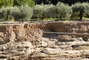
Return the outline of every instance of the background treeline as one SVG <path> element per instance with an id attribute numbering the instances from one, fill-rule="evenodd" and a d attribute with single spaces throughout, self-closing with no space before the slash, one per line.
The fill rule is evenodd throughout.
<path id="1" fill-rule="evenodd" d="M 76 18 L 74 19 L 79 18 L 79 20 L 82 20 L 83 17 L 88 17 L 89 19 L 89 3 L 84 2 L 82 3 L 76 3 L 70 6 L 70 5 L 62 3 L 63 2 L 59 2 L 55 5 L 51 4 L 45 5 L 41 4 L 43 5 L 36 5 L 34 9 L 33 10 L 33 17 L 36 18 L 41 18 L 41 20 L 44 18 L 59 18 L 61 20 L 66 20 L 71 19 L 72 21 L 72 18 Z"/>
<path id="2" fill-rule="evenodd" d="M 35 4 L 42 4 L 40 3 L 48 4 L 52 4 L 56 5 L 59 1 L 64 3 L 67 4 L 71 5 L 77 2 L 82 2 L 80 3 L 85 2 L 89 2 L 89 0 L 33 0 L 37 3 Z"/>
<path id="3" fill-rule="evenodd" d="M 35 3 L 33 0 L 0 0 L 0 9 L 3 5 L 5 7 L 9 6 L 7 7 L 16 6 L 27 5 L 27 4 L 32 7 L 36 4 Z"/>
<path id="4" fill-rule="evenodd" d="M 35 4 L 43 4 L 41 3 L 46 4 L 51 4 L 56 5 L 59 1 L 63 3 L 71 5 L 77 2 L 82 2 L 80 3 L 85 2 L 89 2 L 89 0 L 0 0 L 0 8 L 3 4 L 3 6 L 13 6 L 17 5 L 18 6 L 26 4 L 30 4 L 28 5 L 33 6 Z"/>
<path id="5" fill-rule="evenodd" d="M 85 2 L 81 3 L 79 2 L 71 5 L 60 2 L 59 2 L 56 4 L 55 5 L 51 4 L 36 4 L 35 6 L 35 2 L 32 0 L 21 0 L 23 1 L 17 0 L 0 0 L 0 19 L 8 21 L 9 20 L 21 21 L 20 20 L 23 22 L 24 21 L 30 21 L 30 19 L 33 19 L 42 20 L 46 18 L 55 18 L 59 20 L 70 20 L 71 19 L 72 20 L 74 18 L 79 17 L 79 20 L 82 20 L 83 17 L 89 17 L 89 3 Z"/>

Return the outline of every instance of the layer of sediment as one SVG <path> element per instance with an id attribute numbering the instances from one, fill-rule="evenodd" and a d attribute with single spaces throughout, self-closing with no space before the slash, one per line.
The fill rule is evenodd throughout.
<path id="1" fill-rule="evenodd" d="M 30 59 L 33 60 L 57 60 L 62 59 L 60 60 L 73 59 L 78 60 L 78 59 L 82 60 L 80 59 L 88 59 L 89 57 L 89 37 L 88 39 L 89 33 L 89 22 L 77 22 L 73 21 L 71 22 L 49 22 L 33 23 L 26 23 L 20 24 L 16 23 L 10 24 L 12 23 L 4 24 L 5 23 L 0 24 L 0 59 L 15 60 L 27 60 L 25 59 L 30 60 Z"/>

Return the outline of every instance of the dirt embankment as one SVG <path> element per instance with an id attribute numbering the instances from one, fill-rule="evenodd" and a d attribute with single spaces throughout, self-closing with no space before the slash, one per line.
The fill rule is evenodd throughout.
<path id="1" fill-rule="evenodd" d="M 57 22 L 53 23 L 49 23 L 45 24 L 45 28 L 43 29 L 47 30 L 47 29 L 54 32 L 68 32 L 73 33 L 71 32 L 82 33 L 89 33 L 89 22 Z"/>
<path id="2" fill-rule="evenodd" d="M 88 52 L 89 50 L 88 34 L 89 32 L 89 22 L 53 22 L 51 23 L 38 23 L 22 24 L 0 24 L 0 59 L 15 60 L 24 60 L 26 59 L 31 60 L 29 59 L 34 60 L 38 60 L 36 59 L 41 60 L 56 60 L 60 58 L 61 60 L 61 58 L 65 60 L 65 58 L 71 59 L 69 58 L 74 58 L 79 59 L 77 58 L 83 59 L 81 58 L 87 59 L 89 56 Z"/>

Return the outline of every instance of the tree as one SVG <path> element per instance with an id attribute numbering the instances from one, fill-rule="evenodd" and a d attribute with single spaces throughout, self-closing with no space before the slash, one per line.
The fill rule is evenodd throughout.
<path id="1" fill-rule="evenodd" d="M 6 19 L 4 20 L 9 20 L 9 19 L 11 16 L 11 9 L 12 11 L 13 7 L 2 7 L 0 10 L 0 17 L 2 17 Z"/>
<path id="2" fill-rule="evenodd" d="M 34 0 L 36 4 L 43 4 L 41 3 L 46 4 L 50 4 L 51 2 L 51 0 Z"/>
<path id="3" fill-rule="evenodd" d="M 33 13 L 33 9 L 27 5 L 18 7 L 15 6 L 11 12 L 11 14 L 14 18 L 16 20 L 21 20 L 23 24 L 23 21 L 30 20 L 31 16 L 32 18 Z"/>
<path id="4" fill-rule="evenodd" d="M 0 9 L 3 5 L 5 7 L 9 6 L 10 7 L 14 5 L 14 0 L 0 0 Z"/>
<path id="5" fill-rule="evenodd" d="M 62 18 L 70 18 L 72 11 L 71 7 L 66 4 L 65 4 L 58 2 L 56 6 L 57 8 L 57 15 L 58 13 L 57 17 L 59 17 L 62 21 Z"/>
<path id="6" fill-rule="evenodd" d="M 46 10 L 44 14 L 47 18 L 56 18 L 58 14 L 57 9 L 58 8 L 54 5 L 50 5 Z"/>
<path id="7" fill-rule="evenodd" d="M 36 5 L 33 11 L 33 13 L 34 15 L 32 16 L 38 19 L 42 17 L 43 15 L 44 9 L 44 5 L 43 4 L 41 5 Z"/>
<path id="8" fill-rule="evenodd" d="M 89 11 L 89 4 L 87 3 L 76 3 L 73 5 L 72 6 L 73 13 L 78 13 L 80 17 L 80 19 L 81 21 L 84 14 L 85 14 L 88 9 Z"/>
<path id="9" fill-rule="evenodd" d="M 54 7 L 54 5 L 50 4 L 49 5 L 44 5 L 45 4 L 37 5 L 35 7 L 33 11 L 33 18 L 37 18 L 38 19 L 41 18 L 42 20 L 43 18 L 49 18 L 49 17 L 53 17 L 55 15 L 55 12 L 53 10 L 55 9 L 51 7 Z M 52 8 L 52 9 L 51 9 Z M 53 14 L 54 13 L 54 14 Z"/>
<path id="10" fill-rule="evenodd" d="M 36 3 L 32 0 L 14 0 L 14 6 L 17 6 L 28 5 L 31 7 L 33 7 L 35 4 Z"/>
<path id="11" fill-rule="evenodd" d="M 54 5 L 56 5 L 59 1 L 63 3 L 71 5 L 77 2 L 82 2 L 80 3 L 85 2 L 89 2 L 89 0 L 34 0 L 36 4 L 43 4 L 41 3 L 46 4 L 50 4 L 50 3 Z"/>

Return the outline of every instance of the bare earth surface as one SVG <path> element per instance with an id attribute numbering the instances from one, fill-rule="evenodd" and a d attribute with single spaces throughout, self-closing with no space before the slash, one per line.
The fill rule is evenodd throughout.
<path id="1" fill-rule="evenodd" d="M 89 60 L 89 22 L 82 22 L 75 21 L 71 22 L 52 22 L 46 23 L 48 22 L 43 23 L 45 22 L 35 23 L 25 23 L 21 24 L 15 23 L 1 23 L 0 26 L 0 60 Z"/>

